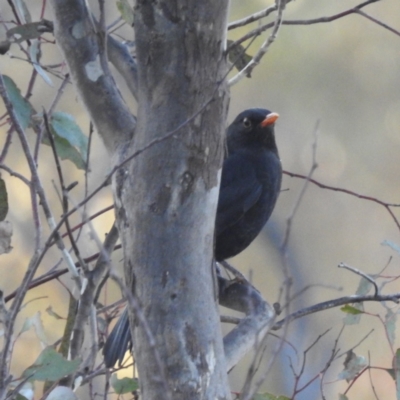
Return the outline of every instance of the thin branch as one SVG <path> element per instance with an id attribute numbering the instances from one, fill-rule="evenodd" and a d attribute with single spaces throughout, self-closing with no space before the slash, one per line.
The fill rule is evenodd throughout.
<path id="1" fill-rule="evenodd" d="M 97 130 L 105 143 L 107 150 L 112 154 L 133 137 L 136 120 L 128 108 L 116 86 L 108 66 L 104 49 L 105 31 L 99 32 L 87 8 L 84 0 L 51 0 L 55 16 L 55 34 L 57 41 L 63 52 L 71 73 L 71 76 L 80 95 L 89 112 L 91 120 L 95 123 Z"/>
<path id="2" fill-rule="evenodd" d="M 58 156 L 54 139 L 52 132 L 51 132 L 46 112 L 44 110 L 43 114 L 44 124 L 49 141 L 51 146 L 54 159 L 56 165 L 56 169 L 58 176 L 61 188 L 63 214 L 66 214 L 68 210 L 68 203 L 67 190 L 64 182 L 64 178 L 60 161 Z M 79 262 L 82 267 L 87 271 L 87 267 L 83 260 L 81 256 L 80 251 L 74 238 L 70 227 L 69 218 L 65 218 L 65 225 L 70 242 L 75 255 Z"/>
<path id="3" fill-rule="evenodd" d="M 245 77 L 250 76 L 252 71 L 260 62 L 263 57 L 267 52 L 271 44 L 275 41 L 282 22 L 284 8 L 285 10 L 286 0 L 277 0 L 277 15 L 274 23 L 272 32 L 266 41 L 262 45 L 256 54 L 248 64 L 235 76 L 228 81 L 228 85 L 232 86 L 237 83 Z"/>
<path id="4" fill-rule="evenodd" d="M 29 187 L 31 186 L 31 182 L 26 178 L 22 175 L 16 172 L 6 165 L 2 164 L 0 164 L 0 169 L 2 169 L 8 172 L 10 175 L 19 179 Z"/>
<path id="5" fill-rule="evenodd" d="M 110 61 L 121 75 L 124 79 L 132 95 L 137 99 L 138 82 L 137 71 L 137 67 L 136 63 L 130 53 L 127 46 L 109 35 L 107 43 L 108 56 Z"/>
<path id="6" fill-rule="evenodd" d="M 360 15 L 366 18 L 380 26 L 399 36 L 400 36 L 400 32 L 397 30 L 371 16 L 366 13 L 365 12 L 358 9 L 356 12 Z"/>
<path id="7" fill-rule="evenodd" d="M 114 224 L 106 238 L 103 245 L 101 245 L 99 257 L 95 266 L 94 269 L 86 274 L 87 282 L 85 289 L 81 296 L 79 307 L 75 321 L 73 339 L 71 345 L 71 355 L 75 358 L 79 353 L 83 339 L 83 326 L 89 316 L 94 303 L 94 298 L 96 293 L 96 289 L 105 271 L 112 261 L 110 256 L 119 237 L 117 229 L 114 222 Z M 90 360 L 94 361 L 91 357 Z"/>
<path id="8" fill-rule="evenodd" d="M 379 295 L 379 289 L 377 284 L 373 278 L 372 277 L 356 268 L 350 266 L 342 262 L 337 266 L 340 268 L 344 268 L 351 271 L 360 276 L 361 276 L 370 282 L 374 287 L 375 291 L 374 295 L 377 296 Z"/>
<path id="9" fill-rule="evenodd" d="M 356 13 L 362 8 L 376 2 L 381 0 L 369 0 L 362 3 L 355 7 L 331 16 L 305 20 L 283 20 L 281 25 L 309 25 L 321 23 L 326 23 L 331 22 L 349 15 Z M 259 35 L 263 32 L 273 27 L 275 23 L 271 22 L 261 26 L 251 31 L 230 45 L 227 51 L 228 51 L 235 46 L 242 43 L 247 40 L 255 36 Z"/>
<path id="10" fill-rule="evenodd" d="M 228 30 L 232 30 L 236 28 L 244 26 L 251 23 L 268 16 L 268 15 L 277 10 L 277 4 L 273 4 L 275 5 L 270 6 L 265 9 L 248 16 L 239 20 L 232 22 L 228 24 Z M 292 0 L 287 0 L 286 4 L 287 3 L 288 3 Z"/>
<path id="11" fill-rule="evenodd" d="M 339 192 L 345 193 L 358 198 L 371 201 L 381 205 L 388 211 L 395 223 L 400 231 L 400 223 L 390 208 L 391 207 L 400 207 L 400 203 L 391 203 L 385 202 L 373 197 L 359 194 L 353 191 L 341 188 L 326 185 L 317 181 L 313 179 L 309 179 L 305 176 L 301 174 L 294 173 L 287 171 L 283 171 L 283 173 L 289 176 L 304 179 L 308 179 L 308 181 L 323 189 L 326 189 Z"/>
<path id="12" fill-rule="evenodd" d="M 312 176 L 318 166 L 316 159 L 318 138 L 319 126 L 320 122 L 321 121 L 317 120 L 313 133 L 314 139 L 312 146 L 312 162 L 309 173 L 306 178 L 303 186 L 293 207 L 293 209 L 286 221 L 287 223 L 284 239 L 281 246 L 281 250 L 282 254 L 286 253 L 292 226 L 293 220 L 298 210 L 302 200 L 305 194 Z"/>
<path id="13" fill-rule="evenodd" d="M 158 374 L 155 374 L 152 379 L 157 382 L 162 384 L 164 389 L 164 395 L 166 400 L 172 400 L 172 396 L 170 390 L 168 386 L 167 381 L 165 374 L 165 367 L 162 361 L 158 350 L 156 346 L 156 342 L 149 325 L 138 300 L 132 293 L 124 284 L 122 280 L 116 275 L 112 273 L 111 277 L 118 285 L 125 298 L 126 298 L 129 304 L 129 309 L 133 311 L 135 318 L 136 324 L 140 324 L 143 329 L 151 351 L 153 352 L 153 356 L 157 366 Z"/>
<path id="14" fill-rule="evenodd" d="M 276 323 L 272 328 L 274 330 L 278 330 L 285 324 L 302 317 L 308 315 L 325 310 L 345 305 L 351 303 L 359 303 L 369 301 L 378 302 L 391 301 L 399 304 L 400 297 L 400 293 L 395 293 L 387 295 L 382 295 L 374 296 L 376 295 L 356 296 L 347 296 L 323 302 L 314 305 L 297 311 L 293 313 L 281 320 Z"/>

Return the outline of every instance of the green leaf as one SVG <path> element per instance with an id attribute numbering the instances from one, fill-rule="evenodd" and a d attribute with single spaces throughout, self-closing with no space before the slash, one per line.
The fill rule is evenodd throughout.
<path id="1" fill-rule="evenodd" d="M 400 254 L 400 246 L 397 244 L 387 240 L 384 240 L 381 244 L 385 246 L 388 246 L 394 250 L 398 253 Z"/>
<path id="2" fill-rule="evenodd" d="M 0 221 L 0 254 L 8 253 L 12 250 L 11 241 L 13 233 L 13 227 L 10 221 Z"/>
<path id="3" fill-rule="evenodd" d="M 243 46 L 239 44 L 234 47 L 228 51 L 228 58 L 231 63 L 236 67 L 238 71 L 240 71 L 252 60 L 252 56 L 248 55 L 245 50 Z M 231 46 L 234 42 L 235 41 L 229 40 L 227 42 L 227 47 Z M 249 75 L 247 75 L 248 78 L 252 77 Z"/>
<path id="4" fill-rule="evenodd" d="M 30 125 L 31 117 L 34 111 L 32 107 L 28 101 L 22 96 L 19 89 L 11 78 L 5 75 L 3 75 L 5 85 L 8 95 L 13 106 L 16 114 L 17 119 L 22 128 L 25 129 Z"/>
<path id="5" fill-rule="evenodd" d="M 28 378 L 32 381 L 56 381 L 74 372 L 79 368 L 80 360 L 76 359 L 72 361 L 69 361 L 64 358 L 56 351 L 52 348 L 48 347 L 42 351 L 35 363 L 23 372 L 23 377 Z"/>
<path id="6" fill-rule="evenodd" d="M 23 25 L 19 25 L 12 28 L 7 31 L 7 36 L 10 40 L 10 42 L 20 43 L 27 40 L 38 39 L 44 32 L 53 32 L 53 24 L 51 21 L 43 20 L 39 22 L 28 23 Z"/>
<path id="7" fill-rule="evenodd" d="M 395 360 L 394 365 L 395 363 L 395 368 L 396 378 L 395 376 L 396 382 L 396 399 L 399 400 L 400 400 L 400 349 L 397 349 L 396 352 L 395 356 Z"/>
<path id="8" fill-rule="evenodd" d="M 116 374 L 113 374 L 110 381 L 111 384 L 116 393 L 121 395 L 122 394 L 131 393 L 135 391 L 139 388 L 138 381 L 139 380 L 131 378 L 125 377 L 119 380 Z"/>
<path id="9" fill-rule="evenodd" d="M 358 356 L 351 350 L 347 352 L 346 358 L 344 362 L 344 370 L 339 374 L 338 379 L 345 379 L 348 383 L 353 379 L 367 366 L 367 362 L 363 356 Z"/>
<path id="10" fill-rule="evenodd" d="M 358 324 L 361 318 L 361 316 L 364 312 L 364 307 L 363 303 L 356 303 L 352 305 L 347 305 L 341 308 L 342 311 L 347 313 L 347 314 L 343 321 L 345 325 L 353 325 Z M 358 312 L 355 311 L 357 310 Z"/>
<path id="11" fill-rule="evenodd" d="M 5 183 L 3 179 L 0 178 L 0 221 L 4 220 L 8 212 L 9 207 L 8 206 L 8 196 Z"/>
<path id="12" fill-rule="evenodd" d="M 385 370 L 392 378 L 394 381 L 396 378 L 396 373 L 395 369 L 391 368 L 385 369 L 384 367 L 383 370 Z"/>
<path id="13" fill-rule="evenodd" d="M 24 1 L 25 0 L 15 0 L 15 2 L 14 2 L 19 12 L 19 14 L 23 22 L 26 23 L 26 22 L 30 23 L 32 20 L 29 10 L 26 5 Z"/>
<path id="14" fill-rule="evenodd" d="M 134 20 L 134 16 L 133 9 L 129 3 L 128 4 L 128 0 L 122 0 L 116 2 L 117 7 L 123 19 L 131 26 L 133 25 Z"/>
<path id="15" fill-rule="evenodd" d="M 64 318 L 58 314 L 53 310 L 52 306 L 49 306 L 45 311 L 51 316 L 55 318 L 57 320 L 63 320 Z"/>
<path id="16" fill-rule="evenodd" d="M 291 399 L 285 396 L 277 396 L 267 393 L 257 393 L 253 398 L 252 400 L 289 400 Z"/>
<path id="17" fill-rule="evenodd" d="M 397 314 L 390 310 L 389 309 L 387 313 L 385 316 L 385 325 L 388 337 L 389 340 L 391 345 L 393 346 L 395 341 L 396 330 Z"/>
<path id="18" fill-rule="evenodd" d="M 38 310 L 33 316 L 26 319 L 21 330 L 21 333 L 25 332 L 34 327 L 37 336 L 43 345 L 47 345 L 48 344 L 48 340 L 46 336 L 43 324 L 41 318 L 41 314 Z"/>
<path id="19" fill-rule="evenodd" d="M 340 394 L 339 395 L 339 400 L 348 400 L 348 397 L 346 395 Z"/>
<path id="20" fill-rule="evenodd" d="M 348 304 L 340 308 L 340 310 L 346 313 L 354 315 L 361 314 L 363 313 L 363 311 L 355 307 Z"/>
<path id="21" fill-rule="evenodd" d="M 366 296 L 372 287 L 373 286 L 371 282 L 363 277 L 360 280 L 359 285 L 357 289 L 356 294 L 359 296 Z"/>
<path id="22" fill-rule="evenodd" d="M 54 86 L 51 79 L 50 78 L 45 71 L 44 71 L 39 62 L 40 52 L 40 44 L 39 40 L 31 40 L 31 44 L 29 48 L 29 52 L 31 60 L 33 64 L 33 66 L 37 72 L 48 85 L 52 87 Z"/>
<path id="23" fill-rule="evenodd" d="M 54 112 L 50 120 L 50 128 L 54 137 L 57 153 L 61 159 L 68 159 L 74 163 L 79 169 L 85 169 L 87 152 L 88 140 L 79 127 L 72 116 L 63 112 Z M 48 138 L 45 138 L 44 143 L 48 144 Z"/>

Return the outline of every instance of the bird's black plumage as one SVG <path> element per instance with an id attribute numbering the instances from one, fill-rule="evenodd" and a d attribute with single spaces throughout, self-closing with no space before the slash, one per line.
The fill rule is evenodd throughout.
<path id="1" fill-rule="evenodd" d="M 245 249 L 258 235 L 272 213 L 280 190 L 282 171 L 274 135 L 274 124 L 278 115 L 267 110 L 258 108 L 244 111 L 238 115 L 228 129 L 227 136 L 227 154 L 223 164 L 219 198 L 216 215 L 215 232 L 215 260 L 220 261 L 235 256 Z M 106 367 L 113 367 L 118 360 L 121 362 L 131 343 L 127 310 L 125 310 L 108 338 L 104 347 L 103 352 Z"/>
<path id="2" fill-rule="evenodd" d="M 245 249 L 257 236 L 271 215 L 280 191 L 282 170 L 274 135 L 274 125 L 278 115 L 264 109 L 249 109 L 239 114 L 228 129 L 227 138 L 227 155 L 223 164 L 219 200 L 217 210 L 215 232 L 216 239 L 215 248 L 215 259 L 219 261 L 235 256 Z"/>

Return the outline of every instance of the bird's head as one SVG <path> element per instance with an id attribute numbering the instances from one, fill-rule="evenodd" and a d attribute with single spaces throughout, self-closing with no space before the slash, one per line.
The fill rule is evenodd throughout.
<path id="1" fill-rule="evenodd" d="M 275 122 L 279 116 L 278 114 L 265 109 L 255 108 L 246 110 L 239 114 L 228 128 L 227 137 L 228 152 L 234 151 L 245 146 L 260 146 L 277 152 L 274 133 Z"/>

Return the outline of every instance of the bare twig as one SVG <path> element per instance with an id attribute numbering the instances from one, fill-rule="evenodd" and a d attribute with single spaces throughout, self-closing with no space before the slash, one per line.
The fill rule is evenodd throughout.
<path id="1" fill-rule="evenodd" d="M 359 9 L 381 0 L 369 0 L 362 3 L 355 7 L 331 16 L 305 20 L 283 20 L 281 25 L 309 25 L 321 23 L 328 23 L 352 14 L 357 13 Z M 274 26 L 274 21 L 261 26 L 251 31 L 230 45 L 227 51 L 231 49 L 235 46 L 242 43 L 247 40 L 253 37 L 258 35 Z"/>
<path id="2" fill-rule="evenodd" d="M 356 12 L 358 14 L 366 18 L 380 26 L 399 36 L 400 36 L 400 32 L 397 30 L 396 30 L 388 25 L 369 15 L 363 11 L 362 12 L 359 8 Z"/>
<path id="3" fill-rule="evenodd" d="M 64 182 L 64 178 L 59 158 L 57 152 L 55 142 L 48 122 L 47 113 L 43 111 L 44 124 L 51 147 L 56 166 L 56 169 L 58 176 L 61 188 L 62 196 L 62 203 L 63 213 L 66 214 L 68 210 L 68 201 L 67 190 Z M 81 256 L 80 251 L 74 238 L 70 227 L 69 218 L 65 218 L 65 225 L 71 245 L 75 255 L 83 269 L 87 270 L 87 266 Z"/>
<path id="4" fill-rule="evenodd" d="M 287 219 L 287 224 L 284 239 L 281 248 L 282 253 L 285 254 L 287 249 L 289 239 L 291 231 L 291 227 L 293 222 L 294 217 L 295 217 L 308 186 L 312 176 L 318 166 L 316 159 L 317 148 L 319 127 L 320 122 L 319 119 L 316 123 L 313 134 L 314 140 L 312 146 L 312 164 L 303 186 L 294 205 L 291 213 Z"/>
<path id="5" fill-rule="evenodd" d="M 167 400 L 172 400 L 171 392 L 167 384 L 167 380 L 165 374 L 165 368 L 157 348 L 155 339 L 145 316 L 137 298 L 133 295 L 131 291 L 126 287 L 121 279 L 115 274 L 111 273 L 111 278 L 117 283 L 128 302 L 130 308 L 133 312 L 136 319 L 136 323 L 140 324 L 144 330 L 147 340 L 151 350 L 158 369 L 158 374 L 154 374 L 153 380 L 163 385 L 165 398 Z"/>
<path id="6" fill-rule="evenodd" d="M 360 303 L 370 301 L 380 302 L 389 301 L 399 303 L 400 297 L 400 293 L 394 293 L 387 295 L 377 295 L 355 296 L 347 296 L 323 302 L 314 305 L 295 312 L 286 317 L 275 324 L 272 329 L 276 330 L 280 329 L 283 325 L 288 323 L 296 319 L 300 318 L 304 316 L 325 310 L 345 305 L 351 303 Z"/>
<path id="7" fill-rule="evenodd" d="M 277 10 L 277 4 L 273 4 L 275 5 L 270 6 L 265 9 L 248 16 L 239 20 L 232 22 L 228 24 L 228 30 L 232 30 L 236 28 L 244 26 L 251 23 L 268 16 L 268 15 Z M 292 0 L 288 0 L 287 3 L 288 3 Z"/>
<path id="8" fill-rule="evenodd" d="M 283 171 L 283 173 L 289 176 L 304 179 L 308 179 L 308 181 L 323 189 L 326 189 L 339 192 L 345 193 L 358 198 L 374 202 L 381 205 L 388 211 L 395 223 L 400 231 L 400 223 L 390 208 L 391 207 L 400 207 L 400 203 L 388 203 L 373 197 L 359 194 L 353 191 L 341 188 L 326 185 L 308 177 L 304 175 L 290 172 L 288 171 Z"/>
<path id="9" fill-rule="evenodd" d="M 263 57 L 267 52 L 270 46 L 275 40 L 277 36 L 278 32 L 280 28 L 283 16 L 283 12 L 286 4 L 286 0 L 277 0 L 277 15 L 273 27 L 273 29 L 267 40 L 262 44 L 260 48 L 256 54 L 248 64 L 235 76 L 228 81 L 228 85 L 232 86 L 237 83 L 245 77 L 250 75 L 252 71 L 259 63 Z"/>
<path id="10" fill-rule="evenodd" d="M 349 270 L 355 273 L 356 274 L 361 276 L 370 282 L 374 286 L 375 292 L 375 296 L 378 296 L 379 294 L 379 289 L 377 284 L 373 278 L 372 277 L 356 268 L 350 266 L 345 263 L 341 262 L 338 266 L 340 268 L 344 268 Z"/>

